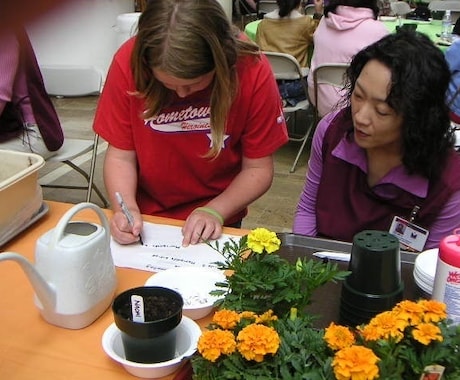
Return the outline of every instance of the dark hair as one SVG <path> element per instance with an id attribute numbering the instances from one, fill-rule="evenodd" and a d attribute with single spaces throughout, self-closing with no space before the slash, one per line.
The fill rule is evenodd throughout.
<path id="1" fill-rule="evenodd" d="M 299 7 L 300 5 L 301 0 L 277 0 L 277 4 L 279 9 L 279 15 L 281 18 L 285 17 L 289 15 L 291 11 Z"/>
<path id="2" fill-rule="evenodd" d="M 449 68 L 442 52 L 428 37 L 423 34 L 412 31 L 401 30 L 396 33 L 392 33 L 357 53 L 353 59 L 347 71 L 347 103 L 350 104 L 351 96 L 356 82 L 364 66 L 371 60 L 376 60 L 388 67 L 391 71 L 391 87 L 386 101 L 403 119 L 402 133 L 403 163 L 410 174 L 415 173 L 431 179 L 441 172 L 441 168 L 449 150 L 453 145 L 453 135 L 450 129 L 450 124 L 447 106 L 445 102 L 445 95 L 448 87 L 450 76 Z"/>
<path id="3" fill-rule="evenodd" d="M 331 0 L 328 5 L 324 9 L 324 16 L 328 17 L 327 16 L 329 12 L 335 13 L 336 8 L 341 5 L 346 6 L 358 8 L 368 8 L 372 10 L 374 14 L 374 18 L 377 19 L 379 12 L 379 8 L 376 0 Z"/>
<path id="4" fill-rule="evenodd" d="M 460 36 L 460 18 L 458 18 L 454 26 L 452 33 Z"/>

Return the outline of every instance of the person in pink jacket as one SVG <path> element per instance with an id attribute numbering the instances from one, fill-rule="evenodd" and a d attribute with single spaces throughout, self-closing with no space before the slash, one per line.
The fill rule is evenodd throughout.
<path id="1" fill-rule="evenodd" d="M 310 74 L 308 78 L 308 86 L 310 99 L 314 105 L 314 96 L 313 73 L 316 67 L 325 63 L 349 63 L 355 54 L 364 48 L 380 39 L 389 33 L 383 23 L 377 20 L 379 9 L 376 0 L 333 0 L 324 8 L 324 16 L 321 20 L 313 36 L 314 44 L 314 50 L 310 67 Z M 333 110 L 342 97 L 343 92 L 333 86 L 321 85 L 318 92 L 318 112 L 321 117 Z"/>

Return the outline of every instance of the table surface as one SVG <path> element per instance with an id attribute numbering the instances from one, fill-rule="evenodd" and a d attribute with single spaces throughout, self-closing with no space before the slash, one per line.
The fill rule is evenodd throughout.
<path id="1" fill-rule="evenodd" d="M 0 263 L 0 293 L 3 305 L 0 310 L 0 379 L 21 380 L 34 380 L 43 378 L 49 380 L 81 380 L 104 379 L 118 380 L 135 378 L 120 365 L 107 356 L 102 348 L 101 339 L 105 330 L 113 321 L 112 313 L 109 309 L 91 325 L 79 330 L 70 330 L 51 325 L 43 320 L 33 302 L 33 288 L 17 263 L 6 261 Z M 74 205 L 65 203 L 47 202 L 50 211 L 41 219 L 3 247 L 3 251 L 15 252 L 23 255 L 33 262 L 36 240 L 45 233 L 55 227 L 64 213 Z M 311 256 L 313 252 L 326 250 L 348 252 L 352 244 L 291 234 L 278 234 L 282 242 L 279 254 L 293 263 L 298 257 Z M 313 315 L 320 316 L 317 327 L 325 327 L 332 321 L 337 321 L 339 314 L 341 284 L 331 282 L 316 291 L 308 311 Z M 117 294 L 127 289 L 143 285 L 153 273 L 132 269 L 117 267 Z M 411 299 L 419 298 L 413 279 L 413 255 L 402 257 L 401 276 L 405 284 L 404 298 Z M 145 220 L 156 223 L 181 226 L 184 221 L 148 216 L 144 216 Z M 99 217 L 91 210 L 82 210 L 75 219 L 99 223 Z M 188 380 L 190 372 L 180 370 L 176 373 L 162 379 L 165 380 Z M 223 232 L 234 235 L 241 235 L 249 231 L 240 229 L 225 228 Z M 209 324 L 211 315 L 196 322 L 203 328 Z M 338 266 L 345 271 L 349 265 L 342 261 Z M 112 211 L 104 210 L 109 217 Z M 189 366 L 183 367 L 189 371 Z"/>
<path id="2" fill-rule="evenodd" d="M 433 42 L 437 42 L 440 38 L 435 34 L 439 34 L 441 30 L 441 20 L 433 20 L 429 23 L 424 23 L 413 20 L 408 20 L 404 19 L 403 22 L 408 24 L 417 23 L 417 31 L 426 34 Z M 251 40 L 255 41 L 256 34 L 258 25 L 261 20 L 257 20 L 247 24 L 245 28 L 245 32 Z M 383 21 L 384 24 L 390 32 L 395 32 L 398 21 L 394 21 Z M 447 46 L 437 45 L 444 53 L 446 49 L 447 51 Z"/>
<path id="3" fill-rule="evenodd" d="M 105 330 L 114 320 L 109 309 L 91 325 L 79 330 L 64 329 L 47 323 L 42 318 L 33 301 L 34 290 L 19 265 L 11 261 L 0 262 L 0 296 L 3 305 L 0 309 L 0 379 L 21 380 L 47 379 L 51 380 L 134 379 L 125 369 L 106 355 L 101 344 L 101 339 Z M 55 202 L 46 202 L 49 206 L 49 211 L 44 217 L 4 246 L 2 250 L 21 254 L 34 263 L 35 241 L 48 231 L 54 228 L 64 213 L 74 205 Z M 118 284 L 116 292 L 117 294 L 127 289 L 143 285 L 153 273 L 134 269 L 116 268 Z M 145 220 L 156 223 L 180 226 L 184 222 L 176 220 L 149 216 L 145 216 Z M 98 217 L 92 210 L 82 210 L 75 219 L 99 223 Z M 248 231 L 236 229 L 226 228 L 223 232 L 234 235 L 240 235 Z M 203 327 L 209 323 L 210 316 L 197 322 Z M 174 374 L 162 379 L 175 379 Z M 105 210 L 109 217 L 112 211 Z"/>

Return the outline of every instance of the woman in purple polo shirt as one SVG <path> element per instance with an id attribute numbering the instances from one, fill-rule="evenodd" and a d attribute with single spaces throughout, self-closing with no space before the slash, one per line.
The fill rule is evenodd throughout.
<path id="1" fill-rule="evenodd" d="M 394 232 L 391 227 L 401 221 L 411 227 L 413 231 L 424 231 L 422 249 L 436 247 L 441 239 L 460 226 L 460 156 L 453 150 L 453 137 L 450 130 L 448 110 L 444 101 L 450 77 L 449 69 L 441 52 L 427 37 L 419 33 L 402 31 L 385 37 L 361 51 L 355 56 L 347 73 L 347 96 L 344 100 L 345 108 L 325 116 L 318 125 L 313 140 L 306 183 L 297 208 L 293 229 L 295 233 L 347 241 L 352 241 L 354 235 L 363 230 L 373 229 Z"/>

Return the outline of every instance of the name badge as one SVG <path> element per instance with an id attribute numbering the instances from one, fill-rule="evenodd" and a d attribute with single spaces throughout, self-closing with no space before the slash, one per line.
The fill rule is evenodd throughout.
<path id="1" fill-rule="evenodd" d="M 424 248 L 426 241 L 428 237 L 429 231 L 398 216 L 395 216 L 390 227 L 389 232 L 397 237 L 401 243 L 402 249 L 415 252 L 421 252 Z"/>

